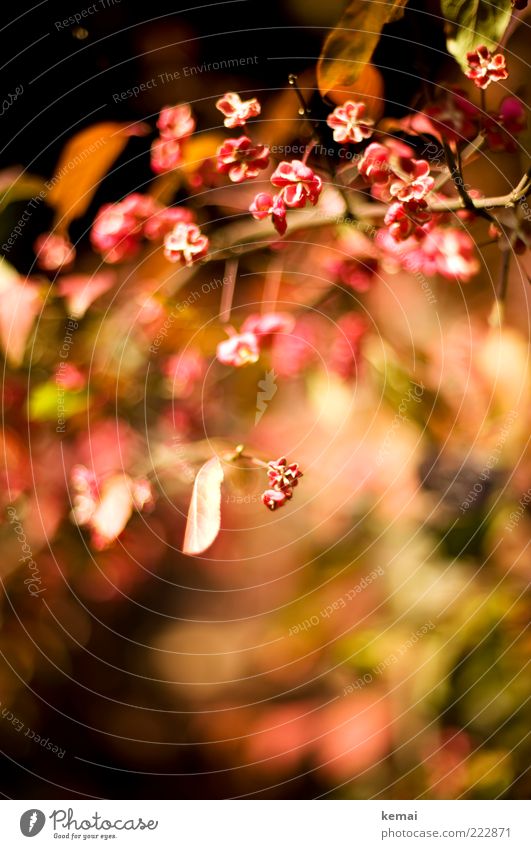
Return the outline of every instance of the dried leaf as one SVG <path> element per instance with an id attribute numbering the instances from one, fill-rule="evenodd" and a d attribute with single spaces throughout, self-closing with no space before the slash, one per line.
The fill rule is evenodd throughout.
<path id="1" fill-rule="evenodd" d="M 222 465 L 218 457 L 213 457 L 202 466 L 195 479 L 188 515 L 183 548 L 184 554 L 195 555 L 202 553 L 213 543 L 219 532 L 221 517 L 221 486 L 224 476 Z"/>

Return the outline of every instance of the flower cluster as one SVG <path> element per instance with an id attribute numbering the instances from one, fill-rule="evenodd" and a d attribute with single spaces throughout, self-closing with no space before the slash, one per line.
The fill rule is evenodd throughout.
<path id="1" fill-rule="evenodd" d="M 484 45 L 480 45 L 473 51 L 467 53 L 468 70 L 465 72 L 467 77 L 474 82 L 477 87 L 484 90 L 494 81 L 500 81 L 508 78 L 505 57 L 501 54 L 492 55 L 488 48 Z"/>
<path id="2" fill-rule="evenodd" d="M 327 124 L 333 131 L 333 137 L 336 142 L 341 143 L 359 143 L 366 139 L 370 138 L 373 132 L 374 121 L 366 116 L 365 118 L 366 106 L 364 103 L 350 101 L 346 101 L 343 105 L 336 107 L 327 119 Z"/>
<path id="3" fill-rule="evenodd" d="M 229 328 L 230 337 L 218 344 L 216 354 L 218 361 L 226 365 L 239 367 L 257 362 L 259 358 L 261 346 L 270 342 L 274 335 L 282 333 L 289 333 L 293 329 L 294 319 L 287 313 L 265 313 L 261 315 L 255 314 L 249 316 L 244 322 L 238 334 L 233 328 Z"/>
<path id="4" fill-rule="evenodd" d="M 164 207 L 148 195 L 134 193 L 117 203 L 104 205 L 99 211 L 94 221 L 91 233 L 91 241 L 94 248 L 103 255 L 106 262 L 115 263 L 131 258 L 137 253 L 143 238 L 150 240 L 158 240 L 164 238 L 180 225 L 187 227 L 191 226 L 194 219 L 192 211 L 183 207 Z"/>
<path id="5" fill-rule="evenodd" d="M 431 216 L 425 198 L 434 187 L 434 179 L 430 174 L 430 163 L 426 160 L 413 158 L 412 151 L 409 146 L 391 139 L 386 144 L 372 143 L 367 147 L 359 164 L 359 171 L 371 186 L 372 194 L 380 200 L 392 202 L 385 219 L 385 224 L 389 226 L 391 235 L 400 242 L 414 234 L 421 238 L 425 232 L 422 228 L 430 222 Z"/>
<path id="6" fill-rule="evenodd" d="M 269 488 L 264 491 L 261 498 L 263 504 L 271 510 L 274 510 L 284 505 L 287 500 L 291 499 L 293 494 L 293 490 L 298 484 L 298 480 L 302 475 L 297 463 L 288 464 L 285 457 L 282 457 L 277 460 L 268 462 L 268 472 Z"/>
<path id="7" fill-rule="evenodd" d="M 224 123 L 225 127 L 232 129 L 244 125 L 250 118 L 258 116 L 262 110 L 259 102 L 255 97 L 246 101 L 242 101 L 239 95 L 234 92 L 228 92 L 216 102 L 216 108 L 225 116 Z"/>
<path id="8" fill-rule="evenodd" d="M 181 142 L 192 134 L 195 128 L 195 121 L 189 104 L 180 104 L 173 107 L 166 107 L 161 110 L 157 124 L 160 135 L 153 143 L 151 147 L 151 166 L 153 171 L 158 174 L 170 171 L 179 165 L 182 159 Z"/>
<path id="9" fill-rule="evenodd" d="M 262 220 L 271 214 L 273 224 L 280 235 L 284 234 L 287 228 L 286 215 L 287 208 L 304 208 L 308 202 L 315 207 L 322 189 L 322 180 L 310 167 L 300 160 L 282 161 L 271 176 L 271 182 L 275 187 L 280 188 L 280 192 L 274 196 L 268 193 L 259 193 L 254 199 L 249 208 L 251 213 L 255 219 Z"/>

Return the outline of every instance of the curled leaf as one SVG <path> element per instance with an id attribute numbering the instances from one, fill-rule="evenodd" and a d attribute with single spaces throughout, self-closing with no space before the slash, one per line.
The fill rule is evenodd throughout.
<path id="1" fill-rule="evenodd" d="M 187 520 L 183 548 L 184 553 L 190 555 L 197 555 L 204 551 L 213 543 L 219 532 L 221 519 L 221 486 L 224 476 L 222 465 L 217 456 L 207 461 L 200 469 L 195 479 Z"/>

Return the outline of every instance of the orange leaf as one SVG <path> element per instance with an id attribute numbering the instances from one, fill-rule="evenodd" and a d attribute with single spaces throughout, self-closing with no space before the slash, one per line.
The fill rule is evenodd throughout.
<path id="1" fill-rule="evenodd" d="M 130 136 L 146 134 L 147 129 L 146 125 L 134 125 L 111 122 L 106 122 L 91 126 L 83 130 L 68 141 L 63 150 L 57 166 L 56 173 L 46 185 L 51 187 L 47 201 L 55 208 L 57 225 L 66 230 L 72 220 L 82 215 L 90 203 L 101 181 L 113 163 L 122 152 Z"/>
<path id="2" fill-rule="evenodd" d="M 327 37 L 317 67 L 317 80 L 322 97 L 339 88 L 350 89 L 356 81 L 371 58 L 380 38 L 381 32 L 384 25 L 400 17 L 408 0 L 387 0 L 387 2 L 374 2 L 374 0 L 351 0 L 338 25 Z"/>
<path id="3" fill-rule="evenodd" d="M 195 555 L 202 553 L 213 543 L 219 532 L 221 519 L 221 486 L 224 476 L 222 465 L 217 455 L 208 461 L 200 469 L 195 480 L 188 515 L 183 548 L 184 554 Z"/>
<path id="4" fill-rule="evenodd" d="M 384 110 L 384 85 L 383 78 L 380 72 L 372 63 L 368 63 L 363 69 L 357 80 L 350 87 L 342 86 L 329 91 L 328 98 L 337 105 L 342 105 L 346 100 L 361 101 L 365 103 L 372 119 L 378 121 Z"/>

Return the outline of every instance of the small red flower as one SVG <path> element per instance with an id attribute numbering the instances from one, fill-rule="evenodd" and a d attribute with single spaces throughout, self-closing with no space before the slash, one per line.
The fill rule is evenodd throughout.
<path id="1" fill-rule="evenodd" d="M 303 476 L 297 463 L 288 464 L 284 456 L 275 461 L 269 461 L 268 466 L 268 476 L 269 482 L 273 488 L 279 489 L 283 491 L 289 490 L 298 485 L 298 479 Z"/>
<path id="2" fill-rule="evenodd" d="M 256 145 L 246 136 L 242 136 L 236 139 L 227 139 L 217 150 L 217 169 L 220 173 L 227 174 L 232 182 L 241 182 L 246 179 L 251 179 L 257 177 L 260 171 L 269 165 L 269 149 L 264 145 Z"/>
<path id="3" fill-rule="evenodd" d="M 94 221 L 90 236 L 93 247 L 104 255 L 105 260 L 110 263 L 116 263 L 126 258 L 132 257 L 138 250 L 143 233 L 143 228 L 145 221 L 156 213 L 161 207 L 151 197 L 135 193 L 128 196 L 122 201 L 115 204 L 106 204 L 100 209 Z"/>
<path id="4" fill-rule="evenodd" d="M 167 139 L 160 137 L 153 142 L 151 146 L 151 167 L 155 174 L 159 174 L 167 172 L 172 170 L 180 164 L 182 157 L 180 142 L 175 139 Z"/>
<path id="5" fill-rule="evenodd" d="M 162 139 L 178 141 L 191 135 L 195 129 L 196 123 L 189 104 L 180 104 L 173 107 L 166 107 L 161 110 L 157 124 Z"/>
<path id="6" fill-rule="evenodd" d="M 180 222 L 164 237 L 164 255 L 171 262 L 181 262 L 188 266 L 205 256 L 208 251 L 209 245 L 209 239 L 202 233 L 197 225 Z"/>
<path id="7" fill-rule="evenodd" d="M 161 239 L 175 227 L 179 222 L 188 223 L 193 223 L 194 219 L 194 213 L 189 208 L 180 207 L 165 207 L 157 211 L 149 218 L 145 222 L 143 229 L 143 233 L 146 238 L 150 240 L 156 240 Z"/>
<path id="8" fill-rule="evenodd" d="M 391 178 L 391 170 L 389 166 L 389 160 L 390 152 L 388 148 L 378 143 L 371 143 L 365 150 L 361 159 L 358 165 L 359 172 L 371 183 L 387 184 Z"/>
<path id="9" fill-rule="evenodd" d="M 262 501 L 269 509 L 274 510 L 283 505 L 287 499 L 291 499 L 293 494 L 293 490 L 298 484 L 298 479 L 303 476 L 297 463 L 288 464 L 285 457 L 282 457 L 277 460 L 268 462 L 268 476 L 270 488 L 266 489 L 262 496 Z"/>
<path id="10" fill-rule="evenodd" d="M 67 238 L 61 235 L 52 233 L 42 233 L 36 240 L 33 247 L 37 257 L 37 263 L 40 268 L 46 271 L 55 271 L 71 265 L 74 261 L 76 252 L 74 247 Z"/>
<path id="11" fill-rule="evenodd" d="M 273 196 L 265 191 L 256 195 L 249 208 L 252 215 L 256 220 L 262 220 L 271 215 L 273 225 L 280 235 L 284 235 L 287 228 L 286 211 L 286 207 L 281 193 Z"/>
<path id="12" fill-rule="evenodd" d="M 292 493 L 291 490 L 283 491 L 284 490 L 267 489 L 261 496 L 262 503 L 272 511 L 284 505 L 286 501 L 292 497 Z"/>
<path id="13" fill-rule="evenodd" d="M 425 235 L 422 231 L 418 233 L 421 226 L 427 223 L 431 220 L 431 214 L 426 202 L 423 200 L 418 201 L 412 200 L 406 203 L 396 202 L 392 203 L 388 209 L 383 222 L 389 227 L 389 231 L 395 240 L 402 241 L 408 238 L 412 235 Z"/>
<path id="14" fill-rule="evenodd" d="M 247 120 L 260 114 L 261 110 L 260 102 L 255 98 L 246 101 L 242 101 L 238 94 L 233 92 L 228 92 L 216 102 L 216 108 L 225 116 L 224 123 L 225 127 L 230 128 L 235 128 L 239 126 L 244 126 Z"/>
<path id="15" fill-rule="evenodd" d="M 465 73 L 468 78 L 471 79 L 478 88 L 485 89 L 489 86 L 492 81 L 498 81 L 506 79 L 508 76 L 505 57 L 501 54 L 492 55 L 488 48 L 484 45 L 481 45 L 474 51 L 467 53 L 467 60 L 469 68 Z"/>
<path id="16" fill-rule="evenodd" d="M 434 180 L 429 174 L 431 165 L 425 160 L 418 160 L 399 157 L 391 159 L 392 174 L 397 178 L 392 179 L 389 189 L 391 196 L 396 197 L 399 201 L 406 202 L 414 200 L 418 201 L 423 199 L 429 191 L 433 188 Z"/>
<path id="17" fill-rule="evenodd" d="M 238 367 L 257 362 L 259 358 L 259 342 L 258 337 L 253 333 L 249 332 L 245 332 L 240 334 L 234 334 L 228 339 L 218 344 L 216 354 L 218 360 L 223 364 Z"/>
<path id="18" fill-rule="evenodd" d="M 364 103 L 358 103 L 351 101 L 346 101 L 343 105 L 336 107 L 327 119 L 327 124 L 333 131 L 333 137 L 336 142 L 343 143 L 349 142 L 358 143 L 370 137 L 373 132 L 374 121 L 366 116 L 365 118 L 366 106 Z"/>
<path id="19" fill-rule="evenodd" d="M 306 164 L 299 160 L 292 160 L 291 162 L 285 161 L 281 162 L 271 177 L 272 184 L 281 189 L 282 200 L 288 208 L 303 208 L 308 201 L 314 206 L 317 202 L 322 189 L 322 180 Z"/>

